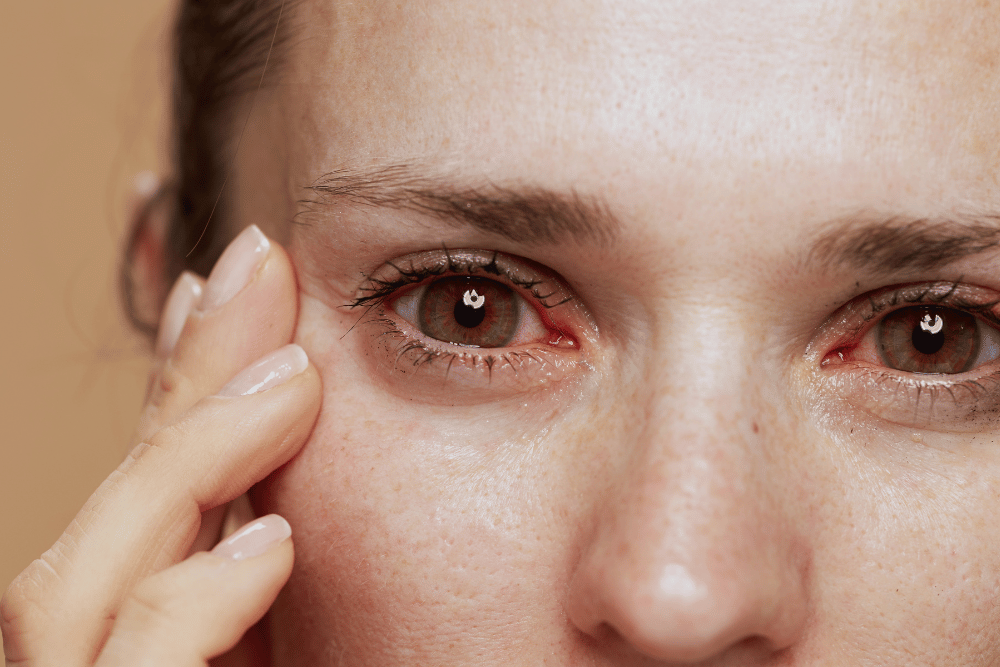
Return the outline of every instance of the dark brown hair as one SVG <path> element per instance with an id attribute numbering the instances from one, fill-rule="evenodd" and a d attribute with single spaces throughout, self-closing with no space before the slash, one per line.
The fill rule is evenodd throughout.
<path id="1" fill-rule="evenodd" d="M 164 241 L 162 275 L 150 278 L 162 283 L 162 295 L 184 269 L 206 276 L 229 240 L 225 197 L 221 195 L 253 94 L 265 82 L 261 80 L 266 67 L 268 81 L 279 75 L 290 24 L 291 0 L 181 0 L 173 32 L 172 49 L 172 177 L 150 206 L 164 207 L 168 222 Z M 133 270 L 137 246 L 150 212 L 149 208 L 138 216 L 126 246 L 121 273 L 121 290 L 126 314 L 138 330 L 155 334 L 156 319 L 163 296 L 145 309 L 136 303 L 142 289 Z"/>

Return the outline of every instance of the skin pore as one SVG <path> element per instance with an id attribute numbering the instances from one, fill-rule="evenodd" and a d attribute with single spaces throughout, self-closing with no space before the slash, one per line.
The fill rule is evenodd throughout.
<path id="1" fill-rule="evenodd" d="M 619 1 L 345 3 L 317 0 L 296 6 L 286 66 L 277 85 L 262 91 L 234 172 L 229 204 L 239 227 L 254 223 L 287 245 L 299 279 L 301 308 L 295 336 L 323 377 L 323 408 L 312 436 L 300 454 L 250 494 L 258 513 L 279 512 L 295 529 L 295 570 L 269 617 L 275 665 L 514 664 L 631 665 L 985 665 L 1000 661 L 1000 544 L 992 527 L 1000 505 L 994 358 L 954 378 L 887 370 L 869 350 L 872 325 L 906 299 L 929 294 L 988 305 L 1000 298 L 993 216 L 998 209 L 996 96 L 997 8 L 993 3 L 868 2 L 658 3 Z M 505 358 L 426 340 L 405 316 L 407 290 L 430 283 L 427 269 L 495 278 L 527 301 L 539 319 Z M 601 232 L 536 237 L 504 226 L 504 217 L 533 203 L 531 220 L 576 211 Z M 416 277 L 379 298 L 349 305 L 407 274 Z M 549 309 L 525 284 L 572 299 Z M 490 227 L 460 213 L 476 206 L 495 212 Z M 948 240 L 959 250 L 930 262 L 927 253 Z M 335 174 L 342 188 L 315 188 Z M 574 345 L 550 345 L 553 331 Z M 487 272 L 498 251 L 503 271 Z"/>

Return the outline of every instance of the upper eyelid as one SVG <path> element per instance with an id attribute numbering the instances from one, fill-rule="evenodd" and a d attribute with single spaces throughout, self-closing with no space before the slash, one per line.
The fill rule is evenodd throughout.
<path id="1" fill-rule="evenodd" d="M 819 362 L 832 352 L 859 343 L 880 318 L 898 308 L 922 304 L 935 305 L 959 309 L 978 316 L 991 326 L 1000 329 L 1000 294 L 997 290 L 963 282 L 959 279 L 930 281 L 882 287 L 854 297 L 838 308 L 820 327 L 817 333 L 807 345 L 803 359 Z"/>
<path id="2" fill-rule="evenodd" d="M 943 306 L 965 311 L 980 317 L 991 325 L 1000 328 L 1000 313 L 995 312 L 995 307 L 1000 304 L 1000 295 L 997 291 L 959 281 L 936 281 L 884 287 L 856 297 L 844 305 L 824 323 L 821 334 L 809 345 L 806 354 L 810 358 L 817 353 L 823 355 L 860 341 L 871 329 L 880 318 L 899 308 L 923 304 Z"/>
<path id="3" fill-rule="evenodd" d="M 993 309 L 1000 304 L 1000 294 L 991 300 L 967 300 L 962 293 L 969 290 L 984 290 L 986 289 L 963 284 L 960 279 L 956 281 L 902 286 L 884 291 L 879 291 L 874 295 L 869 295 L 868 302 L 871 310 L 862 323 L 862 328 L 877 317 L 897 308 L 923 304 L 936 305 L 953 308 L 981 316 L 1000 328 L 1000 316 Z M 942 291 L 946 285 L 946 290 Z"/>
<path id="4" fill-rule="evenodd" d="M 410 263 L 408 267 L 399 259 L 385 262 L 382 266 L 366 276 L 358 295 L 344 307 L 353 308 L 377 305 L 402 288 L 421 284 L 429 279 L 449 274 L 460 275 L 488 275 L 504 279 L 513 286 L 529 292 L 538 304 L 548 310 L 573 300 L 572 294 L 556 278 L 521 278 L 512 270 L 503 266 L 508 263 L 519 264 L 518 259 L 498 251 L 464 250 L 454 250 L 442 248 L 444 262 L 431 266 L 417 266 L 414 262 L 414 256 L 426 255 L 429 251 L 410 255 Z M 396 273 L 396 278 L 391 280 L 382 279 L 378 274 L 384 267 L 389 267 Z M 488 261 L 476 261 L 461 257 L 462 253 L 481 253 L 483 258 L 490 256 Z M 548 299 L 559 294 L 564 291 L 564 297 L 554 303 L 547 303 Z M 550 291 L 539 288 L 551 281 L 553 285 Z M 531 271 L 529 267 L 518 266 Z"/>

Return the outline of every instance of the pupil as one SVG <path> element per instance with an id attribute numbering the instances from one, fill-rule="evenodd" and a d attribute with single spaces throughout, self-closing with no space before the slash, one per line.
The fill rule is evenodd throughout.
<path id="1" fill-rule="evenodd" d="M 912 334 L 912 344 L 917 351 L 925 355 L 929 355 L 934 354 L 941 350 L 945 342 L 945 334 L 940 315 L 936 315 L 932 316 L 927 314 L 918 325 L 914 327 Z"/>
<path id="2" fill-rule="evenodd" d="M 485 318 L 486 312 L 486 307 L 474 308 L 465 304 L 462 300 L 458 300 L 454 308 L 454 316 L 457 323 L 466 328 L 474 328 L 480 325 Z"/>

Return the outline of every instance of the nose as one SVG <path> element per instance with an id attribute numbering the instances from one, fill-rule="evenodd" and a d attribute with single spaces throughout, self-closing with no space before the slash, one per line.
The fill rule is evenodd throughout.
<path id="1" fill-rule="evenodd" d="M 669 662 L 690 663 L 716 658 L 731 650 L 766 655 L 791 646 L 802 631 L 807 613 L 806 582 L 808 551 L 789 517 L 781 480 L 787 476 L 767 453 L 763 435 L 747 437 L 732 414 L 694 421 L 675 412 L 666 419 L 671 425 L 646 429 L 633 451 L 637 454 L 619 468 L 618 478 L 596 514 L 595 527 L 572 578 L 567 609 L 571 622 L 603 646 L 625 643 L 642 655 Z"/>

